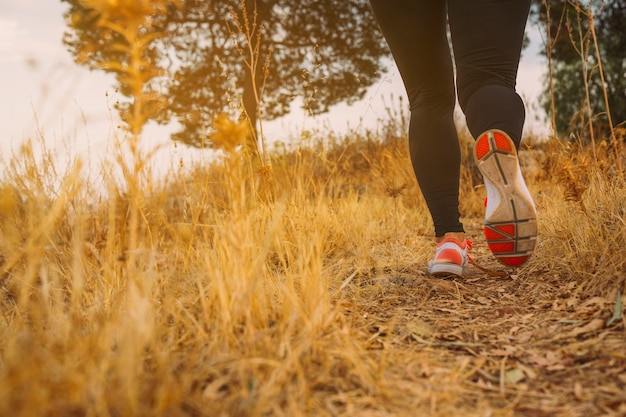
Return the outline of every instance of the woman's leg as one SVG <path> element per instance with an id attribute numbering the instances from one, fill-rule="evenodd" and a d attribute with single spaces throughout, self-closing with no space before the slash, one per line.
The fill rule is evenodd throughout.
<path id="1" fill-rule="evenodd" d="M 474 155 L 477 165 L 483 176 L 487 198 L 484 226 L 484 233 L 489 247 L 497 259 L 507 266 L 518 267 L 528 260 L 535 247 L 537 232 L 536 209 L 531 195 L 522 176 L 517 153 L 521 139 L 525 114 L 523 102 L 515 91 L 516 78 L 523 40 L 525 26 L 529 10 L 529 0 L 484 0 L 469 2 L 462 0 L 449 0 L 449 21 L 457 67 L 457 85 L 459 101 L 466 116 L 467 124 L 476 141 Z"/>
<path id="2" fill-rule="evenodd" d="M 454 82 L 452 64 L 446 32 L 446 2 L 439 0 L 370 0 L 373 10 L 393 55 L 403 80 L 408 95 L 411 113 L 409 132 L 410 153 L 415 174 L 433 219 L 436 236 L 442 236 L 448 232 L 463 232 L 458 206 L 460 163 L 460 150 L 453 115 L 455 100 Z"/>
<path id="3" fill-rule="evenodd" d="M 448 0 L 448 15 L 457 71 L 457 87 L 460 106 L 464 112 L 469 130 L 475 138 L 489 129 L 498 129 L 507 133 L 519 148 L 525 116 L 524 104 L 515 90 L 517 73 L 530 5 L 530 0 L 486 0 L 480 1 Z"/>

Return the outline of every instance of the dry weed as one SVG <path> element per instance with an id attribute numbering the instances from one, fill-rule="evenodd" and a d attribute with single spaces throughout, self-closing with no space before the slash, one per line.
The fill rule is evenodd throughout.
<path id="1" fill-rule="evenodd" d="M 259 197 L 260 175 L 235 148 L 220 160 L 163 184 L 152 183 L 142 206 L 134 256 L 136 276 L 130 276 L 121 232 L 131 226 L 123 217 L 130 203 L 115 193 L 97 205 L 88 201 L 79 176 L 69 169 L 67 180 L 51 201 L 37 185 L 37 174 L 50 169 L 49 160 L 32 158 L 2 184 L 3 232 L 0 343 L 0 415 L 416 415 L 505 415 L 537 415 L 538 410 L 552 410 L 555 415 L 600 415 L 587 397 L 620 411 L 619 395 L 626 359 L 617 352 L 624 339 L 622 317 L 607 327 L 591 327 L 615 311 L 612 301 L 623 286 L 626 188 L 619 178 L 582 162 L 588 159 L 585 148 L 562 153 L 536 189 L 540 216 L 540 242 L 533 260 L 509 279 L 493 278 L 476 269 L 466 281 L 443 281 L 426 278 L 423 268 L 432 254 L 431 227 L 427 212 L 406 172 L 407 149 L 392 141 L 353 140 L 326 146 L 324 153 L 314 146 L 276 156 L 270 181 L 274 181 L 276 196 L 270 200 Z M 580 349 L 576 343 L 614 361 L 594 360 L 591 370 L 616 372 L 614 385 L 582 385 L 574 391 L 549 376 L 560 371 L 572 379 Z M 466 221 L 476 243 L 476 259 L 489 265 L 490 255 L 480 240 L 480 219 L 471 214 Z M 581 173 L 578 199 L 564 199 L 572 185 L 559 182 L 558 172 Z M 480 206 L 483 197 L 466 183 L 467 204 Z M 548 384 L 559 394 L 550 398 L 543 390 Z M 546 334 L 541 323 L 552 323 L 554 335 Z M 568 403 L 580 396 L 579 408 Z"/>
<path id="2" fill-rule="evenodd" d="M 438 280 L 425 276 L 425 266 L 432 253 L 432 224 L 412 174 L 405 139 L 395 137 L 398 126 L 389 125 L 382 141 L 372 132 L 336 140 L 320 140 L 287 152 L 264 155 L 261 170 L 240 145 L 247 130 L 240 124 L 218 117 L 213 138 L 225 152 L 211 164 L 157 184 L 144 169 L 151 155 L 138 150 L 141 128 L 150 115 L 150 95 L 139 73 L 124 74 L 136 92 L 129 121 L 131 163 L 125 163 L 123 145 L 117 163 L 124 173 L 122 185 L 109 178 L 107 196 L 99 201 L 91 195 L 78 167 L 69 167 L 60 183 L 49 184 L 59 170 L 48 156 L 38 157 L 28 150 L 8 161 L 0 189 L 0 415 L 5 416 L 486 416 L 570 416 L 625 415 L 626 373 L 624 317 L 620 302 L 625 283 L 626 187 L 609 154 L 546 144 L 545 175 L 536 175 L 531 185 L 539 207 L 540 231 L 537 252 L 526 267 L 495 277 L 476 269 L 464 280 Z M 472 143 L 464 136 L 462 206 L 477 260 L 493 268 L 494 261 L 480 238 L 483 192 L 468 152 Z M 137 31 L 128 26 L 129 53 L 139 59 Z"/>

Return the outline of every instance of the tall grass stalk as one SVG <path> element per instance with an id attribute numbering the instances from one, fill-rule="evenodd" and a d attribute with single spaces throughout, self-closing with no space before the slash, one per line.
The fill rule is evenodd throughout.
<path id="1" fill-rule="evenodd" d="M 585 108 L 587 115 L 587 126 L 589 130 L 589 136 L 594 157 L 597 161 L 595 134 L 593 124 L 594 115 L 591 106 L 589 79 L 590 75 L 589 65 L 589 55 L 590 47 L 589 30 L 583 31 L 582 17 L 585 13 L 578 2 L 573 4 L 576 10 L 577 28 L 578 39 L 575 40 L 571 38 L 572 43 L 581 60 L 582 68 L 582 76 L 584 84 L 585 100 Z M 572 37 L 572 27 L 567 27 L 571 37 Z M 568 19 L 567 24 L 570 25 L 571 23 Z"/>
<path id="2" fill-rule="evenodd" d="M 429 310 L 429 281 L 419 278 L 432 254 L 432 226 L 412 178 L 406 142 L 352 137 L 329 144 L 325 137 L 325 156 L 316 146 L 273 156 L 274 176 L 279 192 L 274 201 L 254 198 L 250 185 L 255 172 L 250 170 L 241 146 L 236 146 L 208 166 L 195 166 L 184 177 L 173 175 L 162 183 L 152 183 L 144 201 L 136 257 L 141 283 L 125 279 L 125 260 L 119 251 L 121 206 L 130 202 L 114 194 L 98 203 L 86 202 L 82 178 L 71 168 L 55 199 L 46 198 L 46 189 L 36 178 L 51 161 L 32 159 L 25 165 L 16 164 L 2 187 L 0 309 L 0 415 L 48 416 L 53 415 L 298 415 L 355 414 L 364 415 L 410 415 L 431 413 L 436 400 L 436 415 L 454 415 L 463 402 L 471 374 L 462 363 L 437 361 L 438 348 L 408 343 L 401 333 L 407 310 L 380 278 L 395 270 L 408 284 L 403 290 L 424 311 Z M 550 171 L 542 173 L 530 189 L 542 191 L 538 203 L 542 231 L 535 256 L 517 275 L 526 282 L 557 280 L 589 296 L 608 294 L 624 282 L 624 259 L 618 255 L 626 235 L 624 184 L 592 164 L 572 177 L 579 185 L 587 215 L 574 200 L 563 202 L 566 192 L 557 173 L 568 165 L 593 160 L 589 150 L 581 148 L 565 153 L 544 145 Z M 385 348 L 372 348 L 371 311 L 379 311 Z M 481 205 L 482 197 L 468 185 L 462 190 L 469 207 Z M 391 200 L 388 182 L 408 185 Z M 466 225 L 480 224 L 479 214 L 470 214 Z M 415 368 L 439 370 L 420 377 Z M 233 144 L 243 141 L 247 132 L 241 129 Z M 23 194 L 23 198 L 4 197 Z"/>
<path id="3" fill-rule="evenodd" d="M 550 103 L 551 109 L 550 114 L 550 118 L 553 137 L 557 138 L 556 115 L 554 93 L 554 84 L 552 56 L 552 52 L 558 39 L 560 30 L 563 26 L 563 20 L 565 16 L 566 8 L 563 8 L 556 35 L 551 33 L 551 8 L 547 0 L 544 0 L 544 5 L 546 12 L 546 21 L 545 25 L 546 31 L 545 48 L 547 60 Z"/>
<path id="4" fill-rule="evenodd" d="M 593 73 L 597 71 L 600 79 L 609 130 L 610 139 L 615 157 L 615 165 L 619 176 L 623 179 L 624 173 L 622 159 L 622 143 L 618 140 L 612 117 L 608 100 L 608 96 L 603 67 L 603 59 L 601 55 L 595 28 L 595 17 L 601 10 L 594 12 L 592 2 L 588 2 L 586 10 L 578 1 L 568 0 L 567 4 L 574 8 L 576 12 L 576 38 L 575 38 L 573 25 L 567 14 L 568 7 L 563 7 L 555 35 L 551 34 L 552 22 L 551 9 L 548 2 L 544 1 L 546 15 L 545 24 L 546 31 L 545 50 L 548 62 L 548 82 L 551 107 L 551 123 L 553 134 L 556 135 L 556 117 L 552 53 L 559 37 L 559 33 L 563 28 L 567 29 L 571 44 L 581 60 L 581 75 L 584 83 L 586 123 L 594 157 L 597 159 L 597 153 L 596 134 L 594 130 L 594 119 L 599 115 L 593 114 L 591 103 L 591 94 L 589 80 Z M 596 63 L 593 67 L 589 69 L 589 61 L 592 55 Z M 583 20 L 587 27 L 583 30 Z M 593 54 L 590 50 L 593 42 Z M 604 1 L 600 7 L 604 7 Z"/>
<path id="5" fill-rule="evenodd" d="M 472 361 L 485 336 L 474 331 L 474 342 L 464 354 L 457 332 L 429 342 L 415 342 L 416 331 L 429 331 L 416 316 L 432 308 L 432 294 L 450 283 L 423 279 L 425 266 L 432 255 L 432 223 L 413 177 L 405 138 L 380 138 L 372 131 L 331 140 L 326 135 L 290 151 L 270 153 L 275 198 L 259 198 L 255 184 L 257 174 L 242 145 L 249 133 L 245 124 L 217 115 L 211 140 L 222 149 L 221 158 L 157 182 L 144 169 L 148 154 L 137 145 L 131 165 L 125 167 L 125 188 L 110 180 L 108 197 L 93 198 L 77 167 L 68 168 L 59 189 L 46 183 L 51 172 L 65 172 L 46 156 L 38 158 L 26 147 L 5 168 L 0 193 L 0 416 L 298 416 L 357 415 L 361 416 L 468 415 L 510 414 L 501 401 L 471 396 L 478 386 L 477 373 L 488 359 Z M 537 251 L 528 265 L 518 271 L 519 282 L 542 283 L 551 280 L 576 286 L 586 296 L 606 295 L 625 282 L 623 244 L 626 237 L 626 186 L 607 173 L 605 153 L 598 152 L 598 163 L 571 179 L 580 183 L 582 206 L 563 201 L 568 192 L 558 180 L 560 170 L 592 159 L 587 148 L 574 148 L 565 154 L 551 142 L 543 145 L 545 168 L 530 187 L 538 197 L 541 227 Z M 462 183 L 468 226 L 480 232 L 482 195 L 476 192 L 471 181 Z M 392 294 L 384 278 L 395 268 L 408 285 Z M 443 330 L 456 312 L 446 307 L 433 313 Z M 139 145 L 142 115 L 130 119 L 132 142 Z M 465 305 L 471 300 L 458 290 L 462 285 L 451 284 Z M 493 308 L 480 305 L 476 319 Z M 463 165 L 463 178 L 471 178 L 468 165 Z M 521 396 L 533 387 L 530 383 L 519 390 Z M 497 323 L 510 322 L 510 317 L 497 317 Z M 516 388 L 508 384 L 495 393 Z M 492 342 L 501 348 L 500 334 Z"/>
<path id="6" fill-rule="evenodd" d="M 120 35 L 124 41 L 111 46 L 117 50 L 124 53 L 126 62 L 122 63 L 113 61 L 103 62 L 101 67 L 116 70 L 121 84 L 130 89 L 131 102 L 125 118 L 129 134 L 127 142 L 132 162 L 130 166 L 125 162 L 125 158 L 121 155 L 118 161 L 123 173 L 126 183 L 129 202 L 128 224 L 121 227 L 128 227 L 129 238 L 125 249 L 128 259 L 127 265 L 129 278 L 134 279 L 137 275 L 137 267 L 138 231 L 143 200 L 142 194 L 147 185 L 142 182 L 143 170 L 151 154 L 144 155 L 141 149 L 141 133 L 148 120 L 154 117 L 162 104 L 163 99 L 148 87 L 151 80 L 161 74 L 156 65 L 154 56 L 148 53 L 151 42 L 164 35 L 155 31 L 151 23 L 155 15 L 167 13 L 167 5 L 165 1 L 149 2 L 139 2 L 135 4 L 117 4 L 88 0 L 87 3 L 94 8 L 99 17 L 98 25 L 107 28 Z"/>
<path id="7" fill-rule="evenodd" d="M 250 132 L 255 134 L 254 140 L 258 142 L 260 136 L 261 148 L 261 163 L 265 166 L 269 167 L 271 163 L 263 129 L 263 111 L 262 104 L 265 82 L 269 73 L 270 58 L 272 51 L 268 51 L 263 61 L 262 56 L 262 50 L 264 31 L 264 26 L 259 20 L 258 8 L 257 3 L 244 0 L 239 0 L 240 14 L 232 7 L 230 12 L 237 33 L 231 30 L 236 50 L 243 60 L 250 82 L 251 95 L 254 101 L 254 114 L 245 114 L 251 123 Z M 242 36 L 244 40 L 243 46 L 236 40 L 237 36 Z M 257 121 L 259 126 L 259 137 L 255 137 L 257 130 L 256 125 Z M 263 78 L 260 84 L 258 79 L 259 73 L 263 73 Z M 244 104 L 244 111 L 249 111 Z M 256 145 L 254 149 L 259 149 Z"/>
<path id="8" fill-rule="evenodd" d="M 621 178 L 624 179 L 624 172 L 622 166 L 622 160 L 621 151 L 624 145 L 617 139 L 610 109 L 602 61 L 603 61 L 599 48 L 595 27 L 595 23 L 594 14 L 591 2 L 589 2 L 587 11 L 588 25 L 590 32 L 591 38 L 593 42 L 598 71 L 601 82 L 605 108 L 612 143 L 614 150 L 617 167 Z"/>

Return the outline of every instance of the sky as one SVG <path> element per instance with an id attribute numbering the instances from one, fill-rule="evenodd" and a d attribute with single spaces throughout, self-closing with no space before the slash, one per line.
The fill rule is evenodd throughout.
<path id="1" fill-rule="evenodd" d="M 115 153 L 116 112 L 111 107 L 116 98 L 113 77 L 100 71 L 90 71 L 73 63 L 71 55 L 61 43 L 65 27 L 63 15 L 68 6 L 59 0 L 0 0 L 0 161 L 9 159 L 25 140 L 31 139 L 54 154 L 62 165 L 80 157 L 96 174 L 103 162 Z M 284 141 L 302 131 L 322 126 L 339 133 L 352 129 L 376 128 L 376 121 L 387 118 L 385 107 L 389 103 L 391 95 L 406 97 L 401 80 L 394 64 L 390 62 L 387 74 L 370 88 L 365 98 L 354 105 L 339 105 L 332 108 L 330 113 L 314 119 L 297 110 L 277 121 L 265 122 L 264 131 L 268 141 Z M 537 121 L 536 98 L 540 92 L 545 63 L 537 53 L 540 36 L 537 28 L 529 25 L 527 29 L 531 38 L 531 47 L 523 52 L 518 78 L 518 91 L 525 100 L 527 107 L 527 129 L 539 132 L 547 131 L 545 123 Z M 148 149 L 158 147 L 152 164 L 165 172 L 180 163 L 189 164 L 206 160 L 207 152 L 176 144 L 169 139 L 169 129 L 150 124 L 141 137 Z"/>

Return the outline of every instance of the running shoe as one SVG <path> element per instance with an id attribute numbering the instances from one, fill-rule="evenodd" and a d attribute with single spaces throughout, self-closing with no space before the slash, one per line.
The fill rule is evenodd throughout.
<path id="1" fill-rule="evenodd" d="M 489 130 L 482 134 L 475 143 L 474 155 L 477 166 L 482 173 L 487 194 L 487 200 L 484 227 L 484 233 L 488 246 L 498 261 L 509 267 L 517 267 L 523 265 L 530 257 L 535 247 L 537 232 L 537 218 L 535 204 L 522 176 L 515 144 L 505 132 L 498 130 Z"/>
<path id="2" fill-rule="evenodd" d="M 469 261 L 469 256 L 467 252 L 472 249 L 472 242 L 466 239 L 462 242 L 454 238 L 447 238 L 436 244 L 436 252 L 434 258 L 428 263 L 428 271 L 430 275 L 437 276 L 451 276 L 449 275 L 461 276 L 466 275 L 468 271 Z"/>

